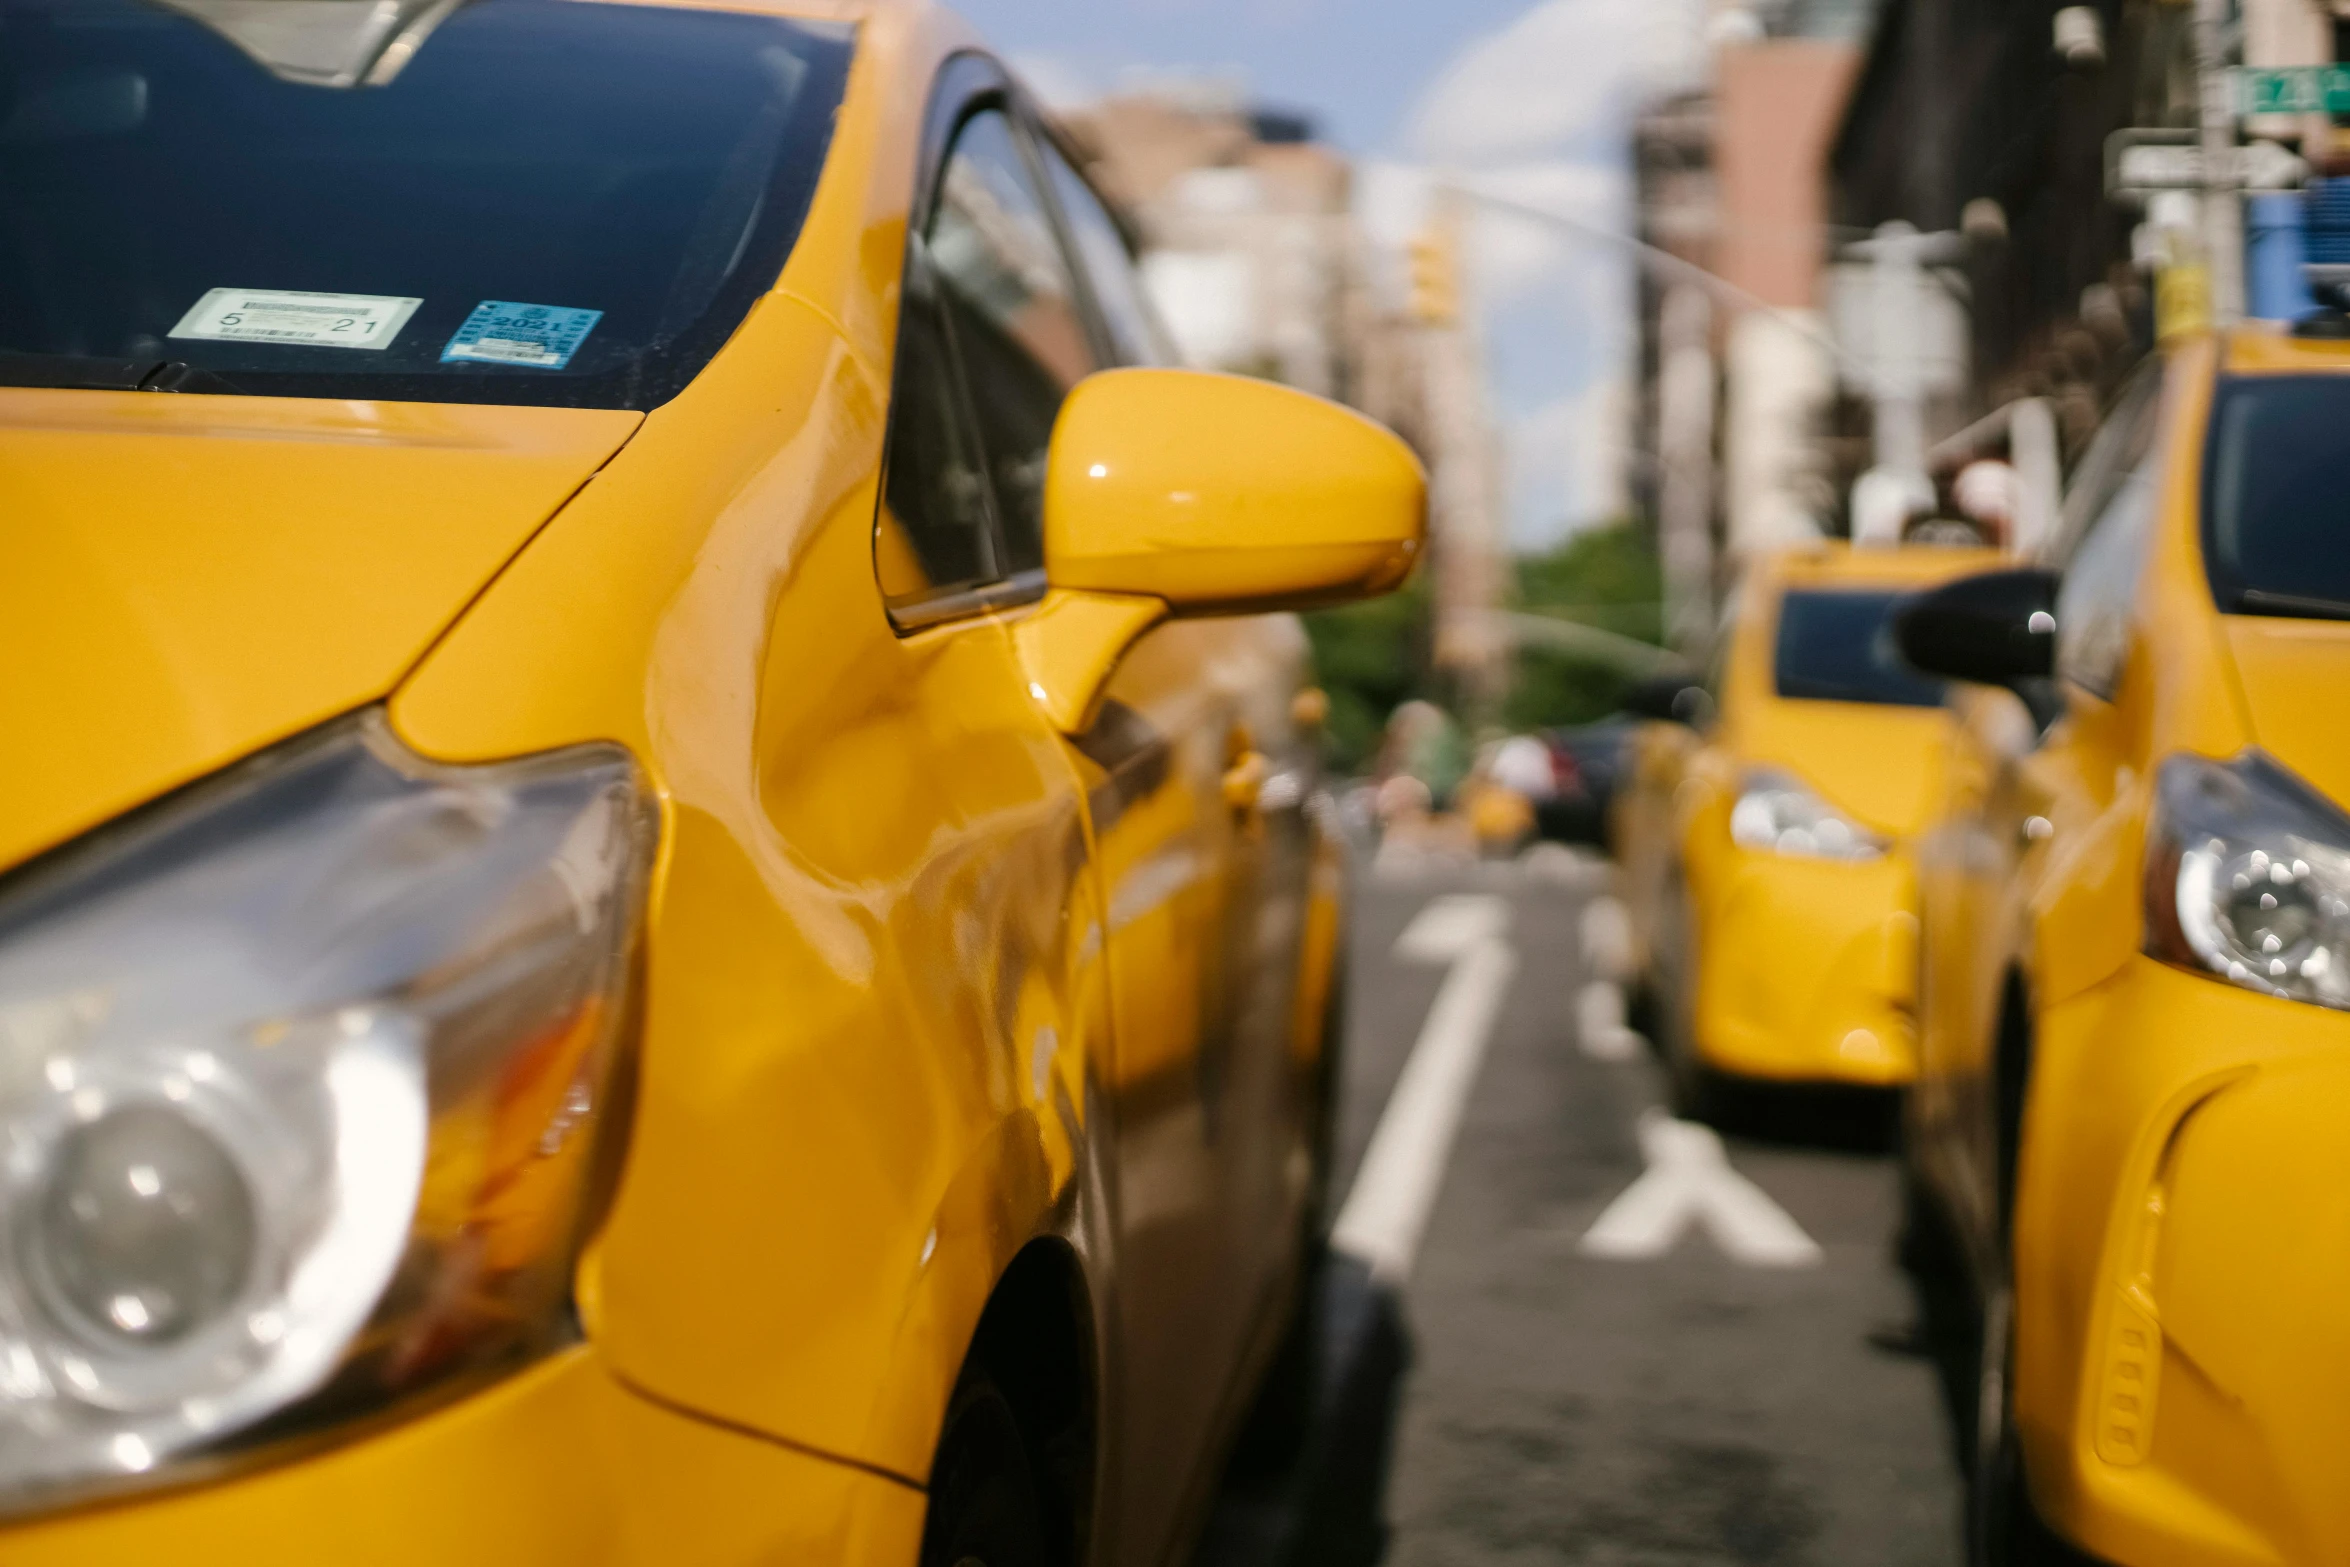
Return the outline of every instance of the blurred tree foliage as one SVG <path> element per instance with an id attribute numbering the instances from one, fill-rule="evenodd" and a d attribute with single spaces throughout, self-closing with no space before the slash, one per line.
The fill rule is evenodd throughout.
<path id="1" fill-rule="evenodd" d="M 1662 640 L 1661 575 L 1651 528 L 1629 521 L 1579 532 L 1548 552 L 1520 557 L 1516 564 L 1519 607 L 1528 613 L 1545 613 L 1652 643 Z M 1521 647 L 1503 717 L 1506 726 L 1518 730 L 1588 722 L 1617 710 L 1632 677 L 1621 670 L 1554 648 Z"/>
<path id="2" fill-rule="evenodd" d="M 1387 598 L 1306 615 L 1320 682 L 1331 698 L 1328 733 L 1334 766 L 1358 771 L 1372 763 L 1387 717 L 1400 702 L 1414 698 L 1445 699 L 1428 670 L 1432 595 L 1424 572 Z M 1518 607 L 1577 621 L 1653 643 L 1661 638 L 1661 581 L 1651 528 L 1635 520 L 1579 531 L 1549 551 L 1520 557 L 1515 564 Z M 1615 710 L 1630 677 L 1608 667 L 1557 649 L 1521 649 L 1502 721 L 1513 730 L 1585 722 Z"/>
<path id="3" fill-rule="evenodd" d="M 1417 572 L 1402 590 L 1383 598 L 1305 615 L 1319 682 L 1331 700 L 1326 730 L 1332 765 L 1343 771 L 1361 771 L 1372 763 L 1389 714 L 1405 700 L 1434 695 L 1428 671 L 1432 596 L 1426 571 Z"/>

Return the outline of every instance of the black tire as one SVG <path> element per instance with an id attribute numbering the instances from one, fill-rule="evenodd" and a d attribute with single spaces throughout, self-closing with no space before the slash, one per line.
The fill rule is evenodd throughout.
<path id="1" fill-rule="evenodd" d="M 1951 1226 L 1936 1198 L 1904 1147 L 1899 1163 L 1900 1215 L 1894 1250 L 1895 1262 L 1921 1287 L 1945 1288 L 1964 1280 L 1964 1265 Z"/>
<path id="2" fill-rule="evenodd" d="M 1334 962 L 1321 1025 L 1322 1035 L 1307 1133 L 1312 1163 L 1300 1224 L 1295 1298 L 1290 1323 L 1263 1377 L 1246 1421 L 1236 1436 L 1228 1470 L 1230 1479 L 1246 1487 L 1278 1480 L 1294 1469 L 1311 1435 L 1321 1379 L 1324 1320 L 1320 1307 L 1327 1259 L 1339 1090 L 1347 1025 L 1348 964 L 1343 940 Z"/>
<path id="3" fill-rule="evenodd" d="M 967 1370 L 954 1395 L 933 1465 L 920 1567 L 1066 1567 L 1061 1555 L 1051 1549 L 1033 1462 L 1012 1407 L 983 1371 Z"/>
<path id="4" fill-rule="evenodd" d="M 2013 1291 L 2003 1278 L 1983 1300 L 1973 1459 L 1967 1485 L 1966 1542 L 1968 1567 L 2095 1567 L 2094 1561 L 2068 1545 L 2045 1524 L 2030 1497 L 2013 1421 Z"/>
<path id="5" fill-rule="evenodd" d="M 1695 994 L 1698 972 L 1697 940 L 1682 873 L 1676 865 L 1666 880 L 1659 920 L 1660 949 L 1655 958 L 1656 978 L 1654 1004 L 1657 1046 L 1665 1069 L 1670 1106 L 1677 1117 L 1688 1120 L 1713 1121 L 1722 1109 L 1723 1087 L 1720 1076 L 1704 1063 L 1695 1039 Z"/>

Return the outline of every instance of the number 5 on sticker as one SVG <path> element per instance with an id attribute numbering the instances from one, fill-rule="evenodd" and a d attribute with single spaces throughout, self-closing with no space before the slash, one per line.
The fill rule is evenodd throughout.
<path id="1" fill-rule="evenodd" d="M 207 291 L 171 331 L 170 336 L 298 346 L 319 346 L 373 351 L 389 345 L 422 302 L 419 298 L 396 296 L 360 296 L 298 291 L 272 291 L 224 288 Z"/>

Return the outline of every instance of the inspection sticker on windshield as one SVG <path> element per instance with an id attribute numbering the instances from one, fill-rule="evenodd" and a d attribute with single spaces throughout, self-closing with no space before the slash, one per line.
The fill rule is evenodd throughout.
<path id="1" fill-rule="evenodd" d="M 557 369 L 566 367 L 585 338 L 601 317 L 602 311 L 491 300 L 478 305 L 447 344 L 441 361 L 478 361 Z"/>
<path id="2" fill-rule="evenodd" d="M 422 302 L 419 298 L 217 288 L 206 293 L 172 330 L 169 336 L 373 350 L 387 348 Z"/>

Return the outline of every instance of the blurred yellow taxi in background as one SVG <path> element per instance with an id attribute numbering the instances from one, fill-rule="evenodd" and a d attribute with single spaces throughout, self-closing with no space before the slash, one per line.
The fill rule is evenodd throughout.
<path id="1" fill-rule="evenodd" d="M 1619 849 L 1653 1022 L 1683 1111 L 1702 1110 L 1718 1077 L 1899 1085 L 1913 1075 L 1914 873 L 1909 844 L 1937 793 L 1932 776 L 1949 744 L 1941 684 L 1904 666 L 1892 645 L 1886 615 L 1903 592 L 1987 565 L 1987 552 L 1933 548 L 1858 549 L 1830 544 L 1756 559 L 1741 583 L 1704 733 L 1684 724 L 1656 723 L 1635 739 L 1630 788 L 1619 809 Z"/>
<path id="2" fill-rule="evenodd" d="M 1318 804 L 1303 632 L 1283 611 L 1390 589 L 1417 560 L 1424 478 L 1400 440 L 1348 410 L 1268 383 L 1165 369 L 1123 233 L 1019 90 L 953 19 L 923 4 L 312 6 L 287 9 L 5 0 L 12 99 L 40 129 L 10 144 L 0 303 L 0 734 L 0 1410 L 0 1558 L 15 1567 L 149 1563 L 1161 1564 L 1179 1550 L 1296 1311 L 1326 1176 L 1341 861 Z"/>
<path id="3" fill-rule="evenodd" d="M 2350 619 L 2350 344 L 2254 329 L 2181 345 L 2130 383 L 2075 467 L 2053 556 L 2062 571 L 2006 571 L 1947 584 L 1904 608 L 1898 635 L 1913 664 L 1977 686 L 1924 857 L 1921 1074 L 1908 1099 L 1913 1255 L 1971 1288 L 1980 1382 L 1969 1529 L 1977 1562 L 2069 1560 L 2072 1546 L 2123 1566 L 2350 1562 L 2342 1476 L 2350 1455 L 2350 1343 L 2342 1329 L 2350 1273 Z M 2029 688 L 2054 670 L 2063 712 L 2042 741 L 2001 683 Z"/>

